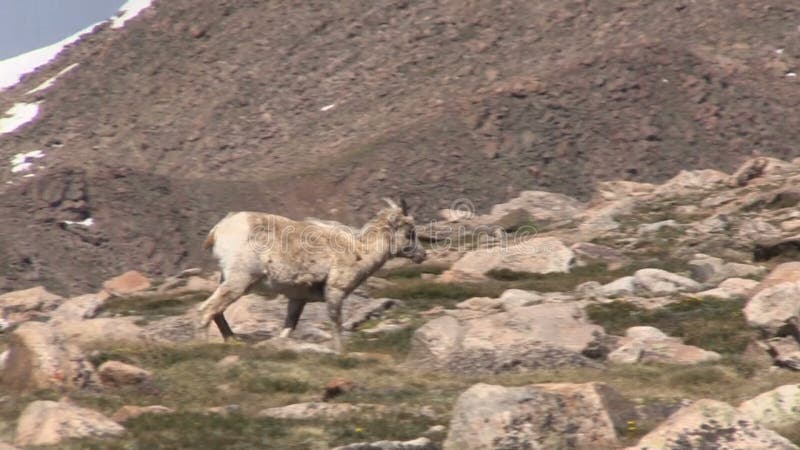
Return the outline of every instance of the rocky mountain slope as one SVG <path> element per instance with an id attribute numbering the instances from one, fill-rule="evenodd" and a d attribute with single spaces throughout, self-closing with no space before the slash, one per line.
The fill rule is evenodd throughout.
<path id="1" fill-rule="evenodd" d="M 0 93 L 0 112 L 19 102 L 41 102 L 38 119 L 13 133 L 0 136 L 0 157 L 10 160 L 14 155 L 41 150 L 30 178 L 6 170 L 0 174 L 2 290 L 42 284 L 60 293 L 78 293 L 131 266 L 161 276 L 204 261 L 199 244 L 208 228 L 229 210 L 250 209 L 337 218 L 355 223 L 367 217 L 381 196 L 407 197 L 423 219 L 465 197 L 483 211 L 523 190 L 543 189 L 587 200 L 600 180 L 665 181 L 682 169 L 715 168 L 730 171 L 754 153 L 790 159 L 798 154 L 798 49 L 798 7 L 783 1 L 627 2 L 417 1 L 400 0 L 324 2 L 158 1 L 119 31 L 101 28 L 12 89 Z M 29 90 L 76 62 L 50 89 L 29 94 Z M 63 224 L 93 218 L 91 228 Z"/>
<path id="2" fill-rule="evenodd" d="M 334 354 L 325 304 L 310 304 L 290 339 L 279 337 L 287 301 L 248 294 L 224 313 L 240 340 L 224 343 L 215 328 L 198 333 L 196 306 L 216 288 L 218 276 L 195 268 L 166 278 L 149 278 L 133 270 L 104 282 L 101 290 L 66 299 L 39 287 L 0 295 L 0 448 L 188 448 L 245 448 L 369 450 L 654 449 L 797 449 L 800 444 L 800 288 L 800 212 L 800 162 L 757 157 L 730 174 L 712 170 L 683 171 L 661 184 L 615 181 L 600 183 L 591 203 L 546 191 L 526 191 L 477 217 L 448 212 L 426 237 L 431 256 L 422 266 L 396 259 L 345 301 L 346 355 Z M 456 248 L 447 230 L 460 230 L 471 239 Z"/>

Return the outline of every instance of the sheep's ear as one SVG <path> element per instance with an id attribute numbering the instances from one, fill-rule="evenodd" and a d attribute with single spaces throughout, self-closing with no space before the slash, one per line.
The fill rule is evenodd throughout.
<path id="1" fill-rule="evenodd" d="M 399 207 L 394 201 L 389 198 L 384 197 L 383 199 L 390 207 L 395 208 L 399 208 Z"/>
<path id="2" fill-rule="evenodd" d="M 401 199 L 400 207 L 401 207 L 403 215 L 406 216 L 408 215 L 408 207 L 407 203 L 405 199 Z"/>

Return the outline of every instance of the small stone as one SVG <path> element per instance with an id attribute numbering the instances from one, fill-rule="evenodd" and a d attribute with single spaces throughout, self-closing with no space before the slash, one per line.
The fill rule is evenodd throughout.
<path id="1" fill-rule="evenodd" d="M 149 279 L 139 272 L 135 271 L 129 271 L 125 273 L 109 280 L 103 283 L 103 287 L 110 293 L 113 295 L 125 295 L 149 289 L 151 287 L 151 283 Z"/>
<path id="2" fill-rule="evenodd" d="M 151 379 L 151 372 L 132 365 L 117 361 L 105 361 L 98 369 L 98 374 L 103 384 L 107 385 L 116 386 L 140 384 L 147 382 Z"/>

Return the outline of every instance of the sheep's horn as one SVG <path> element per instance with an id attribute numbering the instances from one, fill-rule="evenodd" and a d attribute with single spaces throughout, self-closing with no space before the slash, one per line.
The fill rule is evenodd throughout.
<path id="1" fill-rule="evenodd" d="M 405 199 L 401 199 L 400 207 L 401 207 L 403 215 L 408 215 L 408 207 L 407 203 Z"/>
<path id="2" fill-rule="evenodd" d="M 389 198 L 383 198 L 383 199 L 390 207 L 395 208 L 399 208 L 399 207 L 394 201 Z"/>

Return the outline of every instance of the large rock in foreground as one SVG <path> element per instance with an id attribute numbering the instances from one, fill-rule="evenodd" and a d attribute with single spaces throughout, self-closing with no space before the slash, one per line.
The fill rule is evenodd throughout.
<path id="1" fill-rule="evenodd" d="M 800 384 L 792 384 L 790 385 L 785 385 L 759 395 L 742 403 L 739 407 L 739 411 L 751 417 L 759 423 L 764 426 L 771 429 L 787 429 L 800 427 Z"/>
<path id="2" fill-rule="evenodd" d="M 27 390 L 55 388 L 81 388 L 93 385 L 96 381 L 94 368 L 79 349 L 65 338 L 60 332 L 49 324 L 38 322 L 27 322 L 18 327 L 12 335 L 9 351 L 5 361 L 2 376 L 3 384 L 15 390 Z"/>
<path id="3" fill-rule="evenodd" d="M 537 305 L 514 308 L 507 312 L 485 313 L 469 310 L 455 311 L 426 323 L 415 332 L 407 362 L 410 366 L 428 369 L 439 369 L 462 373 L 499 372 L 529 368 L 546 368 L 597 365 L 595 361 L 587 357 L 601 345 L 605 335 L 602 327 L 587 323 L 580 308 L 573 304 L 563 303 L 546 303 Z"/>
<path id="4" fill-rule="evenodd" d="M 22 446 L 37 445 L 54 445 L 71 438 L 98 438 L 118 436 L 124 433 L 125 429 L 117 423 L 107 418 L 98 412 L 76 406 L 68 402 L 36 401 L 28 405 L 20 416 L 18 423 L 15 443 Z"/>
<path id="5" fill-rule="evenodd" d="M 714 400 L 704 399 L 681 409 L 641 439 L 637 446 L 628 448 L 631 450 L 690 450 L 699 449 L 752 450 L 759 449 L 782 450 L 799 449 L 787 439 L 757 423 L 752 417 L 743 414 L 728 404 Z"/>
<path id="6" fill-rule="evenodd" d="M 444 450 L 513 449 L 581 449 L 615 448 L 617 443 L 616 429 L 623 429 L 627 421 L 635 418 L 633 407 L 608 386 L 602 383 L 566 384 L 543 384 L 509 388 L 495 385 L 476 384 L 460 395 L 455 405 L 447 439 L 444 444 Z"/>

